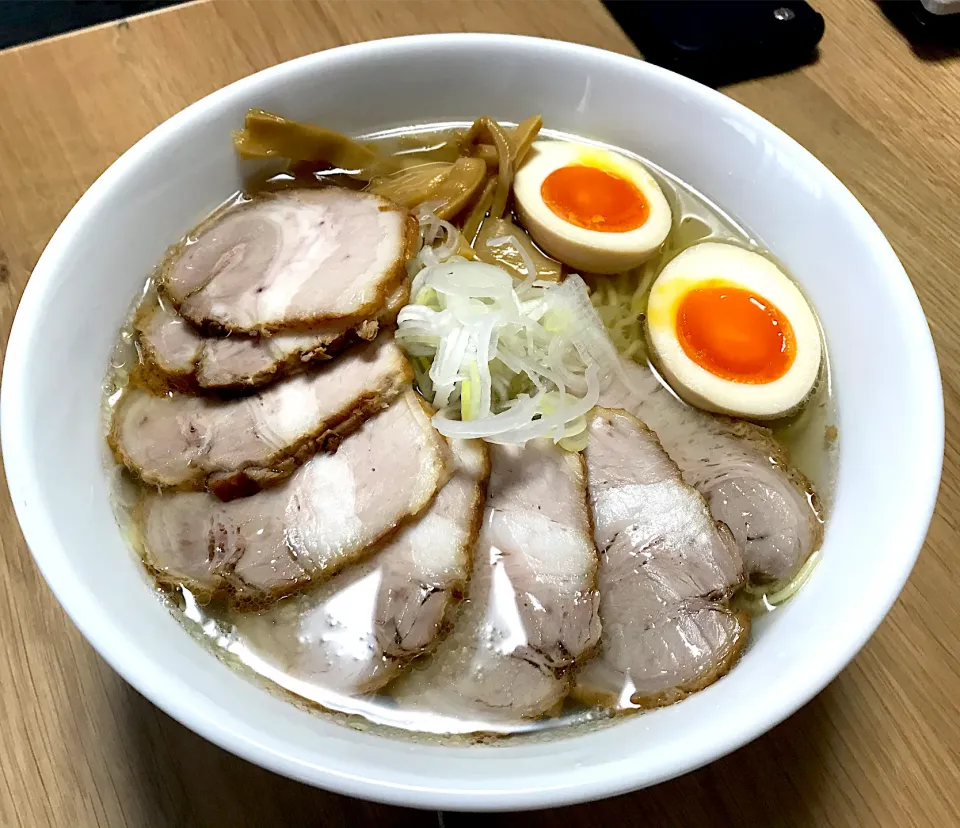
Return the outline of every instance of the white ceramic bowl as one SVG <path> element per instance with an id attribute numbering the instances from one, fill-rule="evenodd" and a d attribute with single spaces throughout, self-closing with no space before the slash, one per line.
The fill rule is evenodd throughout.
<path id="1" fill-rule="evenodd" d="M 72 210 L 44 252 L 26 289 L 10 338 L 2 382 L 2 443 L 13 502 L 31 551 L 56 596 L 89 641 L 133 686 L 171 715 L 217 744 L 267 768 L 324 788 L 398 804 L 453 809 L 505 809 L 558 805 L 630 791 L 694 769 L 748 742 L 792 713 L 824 687 L 860 649 L 896 599 L 920 550 L 935 501 L 944 446 L 942 394 L 932 341 L 919 303 L 891 247 L 861 205 L 815 158 L 769 123 L 717 92 L 640 61 L 584 47 L 535 39 L 480 35 L 411 37 L 356 45 L 312 55 L 256 74 L 203 99 L 157 128 L 109 168 Z M 795 274 L 819 311 L 832 355 L 841 439 L 839 476 L 820 566 L 798 597 L 758 626 L 747 654 L 729 676 L 679 705 L 624 720 L 599 732 L 542 743 L 520 741 L 500 747 L 428 746 L 357 732 L 287 704 L 230 670 L 188 636 L 155 598 L 113 521 L 102 460 L 100 389 L 112 343 L 138 289 L 165 249 L 241 183 L 229 136 L 252 105 L 356 134 L 389 126 L 444 120 L 469 120 L 482 113 L 513 121 L 540 111 L 549 126 L 637 151 L 694 185 L 746 224 Z"/>

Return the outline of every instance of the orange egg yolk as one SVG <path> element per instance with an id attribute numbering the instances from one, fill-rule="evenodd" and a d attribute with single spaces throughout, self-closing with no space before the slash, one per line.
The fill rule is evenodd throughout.
<path id="1" fill-rule="evenodd" d="M 676 317 L 677 337 L 684 351 L 691 360 L 709 372 L 724 379 L 747 384 L 762 384 L 774 381 L 785 375 L 794 361 L 796 346 L 793 329 L 785 315 L 770 302 L 743 288 L 725 285 L 702 287 L 688 291 L 679 304 Z"/>
<path id="2" fill-rule="evenodd" d="M 583 165 L 571 165 L 556 169 L 546 177 L 541 186 L 541 197 L 548 208 L 558 217 L 571 224 L 588 230 L 604 232 L 627 232 L 638 228 L 644 224 L 649 215 L 649 204 L 641 191 L 633 182 L 602 169 Z"/>

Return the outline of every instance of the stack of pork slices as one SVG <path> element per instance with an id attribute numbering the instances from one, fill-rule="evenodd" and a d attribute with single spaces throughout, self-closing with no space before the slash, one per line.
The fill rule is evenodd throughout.
<path id="1" fill-rule="evenodd" d="M 730 598 L 748 577 L 776 579 L 793 570 L 819 541 L 819 523 L 808 509 L 803 483 L 761 429 L 687 409 L 659 386 L 646 367 L 627 366 L 588 419 L 589 443 L 584 453 L 569 453 L 545 439 L 514 447 L 445 439 L 430 425 L 431 412 L 412 388 L 412 370 L 391 334 L 398 310 L 410 299 L 406 265 L 418 242 L 417 223 L 406 211 L 376 195 L 334 188 L 277 193 L 218 213 L 169 256 L 135 322 L 142 365 L 114 411 L 108 440 L 116 456 L 144 485 L 135 512 L 143 560 L 162 585 L 188 589 L 198 601 L 222 604 L 247 644 L 278 673 L 344 694 L 372 693 L 387 686 L 401 707 L 491 722 L 513 722 L 555 713 L 567 698 L 616 710 L 669 704 L 709 684 L 730 669 L 746 643 L 749 619 L 729 607 Z"/>

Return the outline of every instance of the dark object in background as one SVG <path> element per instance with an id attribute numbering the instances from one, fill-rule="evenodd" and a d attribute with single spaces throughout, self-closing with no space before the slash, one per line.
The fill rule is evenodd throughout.
<path id="1" fill-rule="evenodd" d="M 605 5 L 647 60 L 712 86 L 718 86 L 789 70 L 812 61 L 816 56 L 816 47 L 824 33 L 824 19 L 806 3 L 789 0 L 605 0 Z"/>
<path id="2" fill-rule="evenodd" d="M 880 0 L 879 6 L 887 18 L 901 33 L 908 40 L 918 57 L 925 60 L 937 60 L 960 55 L 960 13 L 947 15 L 939 15 L 931 13 L 925 8 L 920 0 Z"/>
<path id="3" fill-rule="evenodd" d="M 138 2 L 124 0 L 0 0 L 0 48 L 6 48 L 98 24 L 127 17 L 178 4 L 184 0 L 142 0 Z"/>

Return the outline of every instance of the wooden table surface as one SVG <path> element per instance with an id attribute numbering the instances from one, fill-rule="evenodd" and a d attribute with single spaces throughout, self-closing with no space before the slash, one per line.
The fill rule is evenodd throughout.
<path id="1" fill-rule="evenodd" d="M 960 513 L 960 297 L 954 286 L 960 278 L 960 56 L 914 52 L 871 0 L 813 0 L 828 22 L 819 62 L 802 70 L 724 90 L 792 135 L 839 175 L 877 220 L 903 260 L 927 312 L 941 359 L 947 410 L 946 459 L 940 501 L 925 550 L 898 603 L 863 652 L 817 699 L 765 737 L 705 769 L 656 788 L 594 805 L 495 819 L 504 826 L 770 826 L 960 826 L 960 553 L 957 530 Z M 287 59 L 347 42 L 418 32 L 491 31 L 541 35 L 634 54 L 634 47 L 595 0 L 463 0 L 445 3 L 414 0 L 255 2 L 227 0 L 199 3 L 0 53 L 0 337 L 4 348 L 20 294 L 46 242 L 83 190 L 127 147 L 180 108 L 234 79 Z M 355 801 L 284 780 L 219 750 L 162 714 L 124 683 L 86 644 L 50 595 L 26 550 L 4 488 L 0 515 L 0 825 L 51 826 L 446 826 L 454 828 L 491 825 L 489 817 L 411 811 Z"/>

